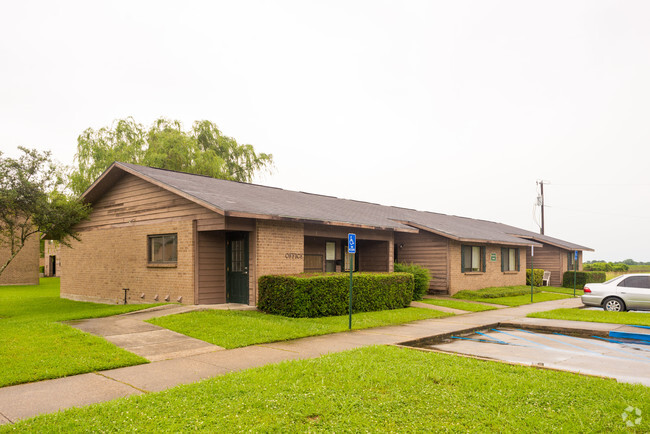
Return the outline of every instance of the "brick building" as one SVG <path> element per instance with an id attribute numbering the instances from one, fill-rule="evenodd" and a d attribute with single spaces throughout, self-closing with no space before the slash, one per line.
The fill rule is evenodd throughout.
<path id="1" fill-rule="evenodd" d="M 27 239 L 25 245 L 14 259 L 0 276 L 0 285 L 37 285 L 39 282 L 39 259 L 40 255 L 39 238 L 38 234 L 34 234 Z M 7 246 L 0 246 L 0 263 L 4 263 L 10 256 L 10 248 Z"/>
<path id="2" fill-rule="evenodd" d="M 267 274 L 301 273 L 305 271 L 346 271 L 351 266 L 360 271 L 392 272 L 394 261 L 418 263 L 430 269 L 434 278 L 429 290 L 453 293 L 463 289 L 476 289 L 490 286 L 525 284 L 526 253 L 532 245 L 542 250 L 550 246 L 564 253 L 591 249 L 498 223 L 335 198 L 122 163 L 113 163 L 81 197 L 94 206 L 90 219 L 77 226 L 82 242 L 73 242 L 72 248 L 61 247 L 61 262 L 66 263 L 61 275 L 61 296 L 72 299 L 114 303 L 124 299 L 124 288 L 129 288 L 129 302 L 175 301 L 191 304 L 202 304 L 231 302 L 256 304 L 258 296 L 257 277 Z M 346 250 L 348 232 L 357 233 L 357 252 L 353 265 Z"/>
<path id="3" fill-rule="evenodd" d="M 44 275 L 46 277 L 61 277 L 61 246 L 58 242 L 51 240 L 45 240 L 44 247 L 44 255 L 43 259 Z"/>

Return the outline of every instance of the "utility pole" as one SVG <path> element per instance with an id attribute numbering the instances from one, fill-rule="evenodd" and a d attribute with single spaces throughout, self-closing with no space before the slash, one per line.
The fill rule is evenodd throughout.
<path id="1" fill-rule="evenodd" d="M 536 181 L 536 182 L 541 188 L 541 192 L 537 199 L 537 204 L 542 207 L 541 208 L 541 219 L 540 234 L 544 235 L 544 184 L 544 180 Z"/>
<path id="2" fill-rule="evenodd" d="M 544 235 L 544 180 L 541 180 L 539 183 L 542 190 L 542 225 L 539 229 L 539 233 L 543 235 Z"/>

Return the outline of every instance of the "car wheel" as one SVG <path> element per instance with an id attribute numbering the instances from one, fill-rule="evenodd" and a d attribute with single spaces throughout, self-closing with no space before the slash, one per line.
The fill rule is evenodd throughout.
<path id="1" fill-rule="evenodd" d="M 603 304 L 603 309 L 606 311 L 618 312 L 622 312 L 626 310 L 626 308 L 624 302 L 620 299 L 616 297 L 612 297 L 606 299 Z"/>

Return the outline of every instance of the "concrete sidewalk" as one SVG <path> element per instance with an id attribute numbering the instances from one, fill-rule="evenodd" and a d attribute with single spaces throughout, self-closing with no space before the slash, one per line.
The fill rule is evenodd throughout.
<path id="1" fill-rule="evenodd" d="M 402 325 L 352 331 L 226 350 L 200 341 L 204 346 L 189 348 L 187 353 L 147 364 L 0 388 L 0 424 L 19 420 L 72 407 L 78 407 L 111 400 L 121 397 L 164 390 L 180 384 L 186 384 L 227 373 L 283 361 L 318 357 L 324 354 L 379 344 L 396 344 L 454 332 L 456 333 L 484 326 L 522 319 L 529 313 L 554 309 L 580 307 L 582 303 L 578 297 L 491 311 L 472 313 L 439 319 L 422 320 Z M 150 314 L 143 313 L 112 317 L 115 333 L 112 337 L 124 335 L 126 325 L 145 328 L 150 325 L 140 320 Z M 142 333 L 157 331 L 143 329 Z M 164 342 L 158 342 L 166 351 Z M 143 341 L 143 348 L 148 345 Z"/>
<path id="2" fill-rule="evenodd" d="M 65 323 L 82 331 L 102 337 L 119 347 L 138 355 L 152 362 L 160 361 L 217 351 L 224 348 L 199 340 L 189 337 L 155 325 L 144 322 L 149 319 L 164 316 L 211 309 L 226 310 L 255 310 L 255 308 L 247 305 L 235 304 L 223 304 L 221 305 L 197 305 L 189 306 L 165 305 L 141 311 L 137 311 L 115 316 L 71 321 Z"/>

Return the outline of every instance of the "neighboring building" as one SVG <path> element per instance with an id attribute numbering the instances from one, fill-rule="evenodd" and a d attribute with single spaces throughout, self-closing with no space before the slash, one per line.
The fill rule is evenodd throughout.
<path id="1" fill-rule="evenodd" d="M 5 270 L 0 276 L 0 285 L 39 285 L 39 267 L 40 247 L 38 233 L 27 238 L 25 245 Z M 0 263 L 4 263 L 10 256 L 10 248 L 7 246 L 0 246 Z"/>
<path id="2" fill-rule="evenodd" d="M 496 286 L 525 284 L 526 250 L 533 246 L 541 250 L 560 241 L 527 231 L 497 223 L 292 191 L 122 163 L 113 163 L 81 197 L 94 206 L 90 218 L 77 226 L 82 242 L 72 242 L 73 248 L 62 247 L 60 255 L 65 266 L 61 278 L 61 297 L 73 299 L 116 303 L 124 299 L 123 288 L 129 288 L 129 302 L 163 300 L 194 304 L 222 303 L 229 302 L 257 304 L 257 277 L 267 274 L 290 274 L 308 271 L 347 271 L 351 265 L 358 271 L 391 272 L 395 260 L 420 264 L 430 269 L 434 278 L 429 289 L 453 294 L 459 290 Z M 354 265 L 349 263 L 346 238 L 349 232 L 357 233 L 357 252 Z M 591 250 L 584 247 L 562 242 L 566 249 Z"/>
<path id="3" fill-rule="evenodd" d="M 61 246 L 58 242 L 51 240 L 45 240 L 44 247 L 44 277 L 61 277 Z"/>
<path id="4" fill-rule="evenodd" d="M 534 257 L 531 259 L 531 250 L 529 247 L 526 252 L 526 260 L 529 268 L 531 261 L 535 269 L 543 269 L 551 272 L 550 286 L 562 286 L 563 276 L 566 271 L 573 271 L 577 265 L 577 271 L 582 271 L 582 250 L 588 250 L 561 240 L 546 237 L 542 247 L 534 249 Z M 527 238 L 536 241 L 538 235 Z M 578 260 L 575 262 L 575 251 L 578 251 Z"/>

